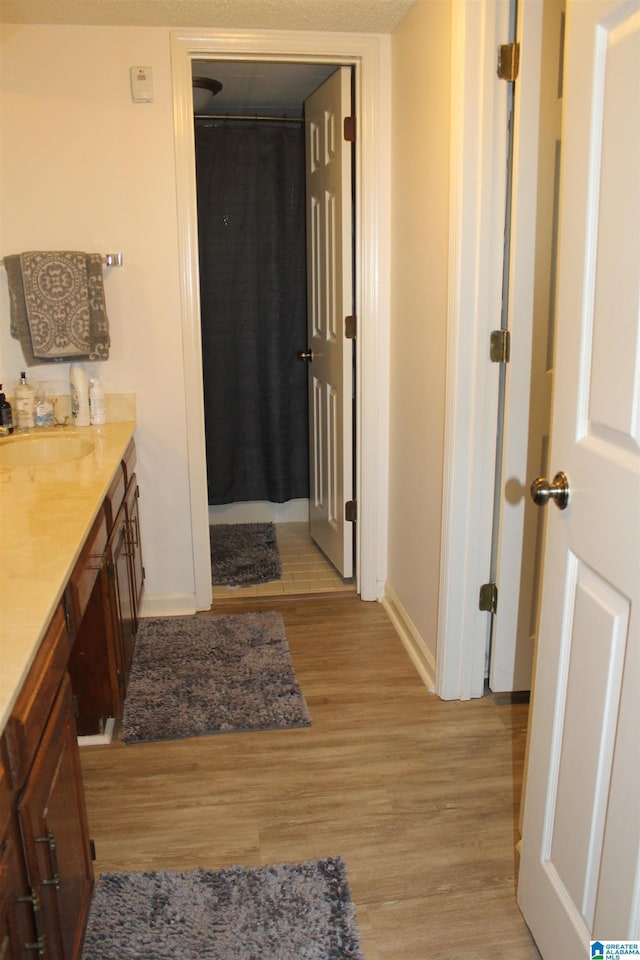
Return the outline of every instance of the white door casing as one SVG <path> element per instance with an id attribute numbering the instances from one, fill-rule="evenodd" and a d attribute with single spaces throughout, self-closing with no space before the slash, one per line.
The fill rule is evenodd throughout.
<path id="1" fill-rule="evenodd" d="M 343 577 L 351 577 L 353 572 L 353 523 L 345 519 L 345 504 L 353 496 L 352 421 L 353 372 L 352 341 L 345 338 L 345 317 L 352 314 L 353 294 L 352 267 L 352 198 L 351 143 L 344 138 L 344 119 L 351 115 L 351 70 L 341 66 L 305 101 L 305 133 L 308 319 L 307 350 L 312 354 L 308 363 L 310 462 L 309 520 L 311 536 Z"/>
<path id="2" fill-rule="evenodd" d="M 640 939 L 640 499 L 640 76 L 640 4 L 635 0 L 572 1 L 567 3 L 555 375 L 550 470 L 567 472 L 572 496 L 565 512 L 548 505 L 544 572 L 527 774 L 518 901 L 545 960 L 584 960 L 590 939 Z"/>
<path id="3" fill-rule="evenodd" d="M 357 474 L 355 492 L 360 505 L 357 528 L 356 573 L 357 584 L 362 600 L 377 600 L 381 596 L 386 575 L 388 445 L 389 245 L 390 192 L 389 185 L 390 150 L 388 134 L 390 115 L 390 37 L 384 36 L 332 33 L 298 33 L 274 31 L 176 30 L 171 33 L 171 46 L 176 162 L 177 210 L 186 418 L 195 594 L 194 609 L 208 609 L 211 604 L 211 592 L 198 279 L 196 193 L 191 78 L 191 64 L 194 59 L 284 60 L 344 64 L 354 68 L 357 112 L 361 118 L 360 133 L 355 146 L 355 193 L 359 214 L 356 230 L 355 280 L 359 335 L 355 345 L 358 376 L 356 395 Z"/>

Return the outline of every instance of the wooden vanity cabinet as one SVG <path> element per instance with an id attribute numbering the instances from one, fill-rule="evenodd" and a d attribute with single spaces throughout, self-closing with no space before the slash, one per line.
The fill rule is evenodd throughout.
<path id="1" fill-rule="evenodd" d="M 3 740 L 10 808 L 4 829 L 10 858 L 11 884 L 18 896 L 11 894 L 3 906 L 2 931 L 13 952 L 6 951 L 9 958 L 39 957 L 45 960 L 79 960 L 93 886 L 93 870 L 71 689 L 66 664 L 70 648 L 66 611 L 60 606 L 56 611 L 8 721 Z M 21 851 L 17 850 L 16 823 L 20 829 Z"/>
<path id="2" fill-rule="evenodd" d="M 69 667 L 77 713 L 78 732 L 83 735 L 103 733 L 105 718 L 121 718 L 126 688 L 134 651 L 139 609 L 143 590 L 144 570 L 142 563 L 138 501 L 139 492 L 135 475 L 135 446 L 132 440 L 113 479 L 94 527 L 88 538 L 69 585 L 74 637 Z M 75 582 L 88 583 L 87 567 L 97 569 L 91 583 L 91 592 L 83 606 L 78 600 L 80 593 Z"/>

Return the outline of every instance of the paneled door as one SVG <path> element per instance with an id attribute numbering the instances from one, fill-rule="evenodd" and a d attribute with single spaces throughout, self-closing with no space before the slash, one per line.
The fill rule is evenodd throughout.
<path id="1" fill-rule="evenodd" d="M 640 938 L 640 300 L 640 5 L 637 0 L 568 0 L 566 25 L 555 376 L 550 461 L 552 475 L 538 497 L 548 501 L 544 571 L 528 762 L 518 900 L 544 960 L 585 960 L 591 940 L 632 940 Z M 558 510 L 563 471 L 568 479 L 569 503 Z"/>
<path id="2" fill-rule="evenodd" d="M 344 578 L 353 575 L 353 523 L 345 518 L 345 504 L 353 498 L 353 342 L 345 336 L 345 317 L 352 315 L 353 293 L 352 211 L 352 144 L 344 137 L 344 119 L 351 114 L 351 69 L 341 66 L 305 103 L 307 222 L 308 345 L 307 349 L 310 441 L 310 535 Z"/>

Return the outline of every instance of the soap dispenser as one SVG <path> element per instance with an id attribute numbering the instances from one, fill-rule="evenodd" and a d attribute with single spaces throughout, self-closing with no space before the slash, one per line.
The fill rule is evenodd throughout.
<path id="1" fill-rule="evenodd" d="M 54 409 L 53 405 L 46 395 L 46 384 L 41 382 L 38 388 L 35 406 L 35 423 L 36 427 L 50 427 L 55 425 Z"/>
<path id="2" fill-rule="evenodd" d="M 16 417 L 16 426 L 19 431 L 28 430 L 34 426 L 35 420 L 35 392 L 33 388 L 27 381 L 25 372 L 21 372 L 20 382 L 15 389 Z"/>
<path id="3" fill-rule="evenodd" d="M 11 434 L 13 431 L 13 418 L 11 405 L 2 391 L 2 384 L 0 384 L 0 436 L 5 436 Z"/>

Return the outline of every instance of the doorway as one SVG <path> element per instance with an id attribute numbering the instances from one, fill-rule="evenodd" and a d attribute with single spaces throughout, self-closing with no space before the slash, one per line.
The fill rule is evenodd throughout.
<path id="1" fill-rule="evenodd" d="M 242 532 L 267 532 L 245 524 L 268 523 L 282 560 L 282 574 L 270 587 L 261 583 L 261 593 L 281 590 L 291 594 L 352 587 L 352 525 L 330 515 L 333 500 L 352 497 L 352 346 L 343 335 L 340 317 L 352 313 L 352 197 L 351 144 L 342 138 L 343 117 L 352 115 L 352 69 L 328 64 L 198 60 L 192 62 L 206 447 L 211 540 L 224 551 L 224 569 L 229 571 L 228 543 L 244 552 Z M 325 391 L 334 408 L 339 403 L 350 428 L 328 442 Z M 324 385 L 318 379 L 329 351 L 345 352 L 346 372 Z M 331 482 L 342 462 L 350 475 L 343 493 L 333 490 Z M 214 560 L 214 599 L 219 593 L 221 571 Z M 322 177 L 322 197 L 315 179 L 325 167 L 331 178 Z M 331 547 L 338 538 L 336 557 L 325 545 L 327 529 Z M 341 223 L 346 242 L 335 246 Z M 335 133 L 327 139 L 328 123 Z"/>
<path id="2" fill-rule="evenodd" d="M 357 223 L 355 277 L 357 315 L 365 333 L 355 343 L 356 364 L 360 373 L 355 398 L 358 445 L 356 491 L 358 502 L 356 584 L 362 600 L 378 600 L 382 594 L 386 548 L 386 482 L 387 440 L 385 428 L 388 399 L 388 374 L 384 360 L 388 331 L 388 255 L 389 187 L 387 178 L 389 147 L 384 134 L 390 120 L 389 41 L 386 37 L 309 34 L 285 39 L 277 33 L 172 32 L 172 61 L 180 250 L 181 304 L 186 392 L 185 397 L 189 455 L 190 506 L 195 584 L 195 609 L 208 609 L 211 604 L 211 570 L 209 550 L 198 281 L 191 73 L 192 60 L 260 61 L 345 64 L 354 67 L 357 109 L 370 120 L 355 147 L 356 203 L 361 214 Z"/>

